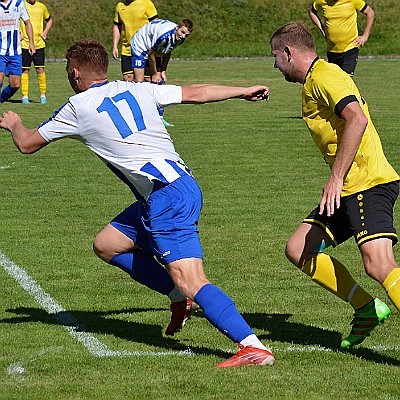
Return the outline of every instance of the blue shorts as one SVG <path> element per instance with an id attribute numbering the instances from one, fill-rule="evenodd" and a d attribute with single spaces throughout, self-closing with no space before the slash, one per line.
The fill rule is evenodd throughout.
<path id="1" fill-rule="evenodd" d="M 202 206 L 202 193 L 197 183 L 193 177 L 186 175 L 152 193 L 146 203 L 135 202 L 111 221 L 111 225 L 129 237 L 144 250 L 150 252 L 155 255 L 159 262 L 164 265 L 185 258 L 203 258 L 202 250 L 197 226 Z"/>
<path id="2" fill-rule="evenodd" d="M 143 69 L 145 68 L 148 56 L 148 54 L 142 55 L 144 54 L 138 55 L 132 54 L 131 63 L 132 61 L 132 68 Z"/>
<path id="3" fill-rule="evenodd" d="M 132 64 L 132 68 L 141 69 L 146 69 L 145 75 L 150 75 L 149 70 L 150 72 L 150 68 L 148 60 L 148 54 L 142 54 L 138 56 L 139 55 L 132 54 L 131 59 Z M 162 63 L 162 57 L 156 57 L 156 67 L 157 71 L 161 71 Z"/>
<path id="4" fill-rule="evenodd" d="M 5 56 L 0 56 L 0 72 L 4 72 L 6 76 L 10 75 L 21 76 L 22 74 L 22 55 L 9 56 L 3 55 Z"/>

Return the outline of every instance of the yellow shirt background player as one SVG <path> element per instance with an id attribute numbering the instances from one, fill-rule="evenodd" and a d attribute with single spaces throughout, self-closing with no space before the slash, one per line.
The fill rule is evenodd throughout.
<path id="1" fill-rule="evenodd" d="M 124 80 L 131 81 L 133 80 L 133 71 L 131 63 L 131 57 L 130 40 L 137 30 L 152 20 L 157 18 L 157 10 L 151 0 L 126 0 L 120 2 L 116 5 L 113 30 L 113 46 L 112 53 L 114 59 L 118 60 L 119 56 L 118 45 L 122 36 L 121 57 L 121 68 Z"/>
<path id="2" fill-rule="evenodd" d="M 37 50 L 33 56 L 29 54 L 29 42 L 24 24 L 21 24 L 20 32 L 23 37 L 21 41 L 22 55 L 22 69 L 23 71 L 21 80 L 22 102 L 24 104 L 29 104 L 29 72 L 33 61 L 36 70 L 39 87 L 41 104 L 46 104 L 46 98 L 47 86 L 45 70 L 45 51 L 47 35 L 53 24 L 53 20 L 47 8 L 42 2 L 35 0 L 24 0 L 30 19 L 32 25 L 34 37 L 34 43 Z"/>
<path id="3" fill-rule="evenodd" d="M 399 175 L 389 163 L 385 157 L 379 136 L 371 120 L 367 104 L 361 96 L 358 89 L 350 76 L 346 74 L 336 65 L 329 63 L 319 58 L 312 66 L 307 76 L 303 89 L 302 103 L 303 111 L 303 118 L 307 125 L 314 141 L 323 155 L 325 160 L 332 168 L 335 161 L 338 146 L 341 142 L 345 121 L 336 114 L 352 101 L 357 101 L 369 121 L 357 152 L 344 180 L 342 191 L 342 197 L 366 190 L 377 185 L 394 181 L 400 179 Z"/>
<path id="4" fill-rule="evenodd" d="M 312 3 L 309 11 L 309 15 L 312 21 L 321 32 L 326 41 L 328 61 L 336 64 L 350 74 L 353 74 L 356 66 L 359 47 L 364 45 L 368 39 L 372 29 L 374 18 L 374 12 L 370 6 L 368 6 L 364 0 L 317 0 Z M 359 12 L 366 16 L 366 22 L 363 34 L 359 36 L 357 21 Z M 323 20 L 319 19 L 322 14 Z"/>

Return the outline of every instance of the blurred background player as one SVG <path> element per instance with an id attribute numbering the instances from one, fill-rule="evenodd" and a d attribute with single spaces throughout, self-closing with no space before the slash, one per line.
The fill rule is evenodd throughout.
<path id="1" fill-rule="evenodd" d="M 5 75 L 9 76 L 9 85 L 2 90 L 0 97 L 0 104 L 11 98 L 21 86 L 22 64 L 22 60 L 20 38 L 20 20 L 22 20 L 26 27 L 26 30 L 29 41 L 29 51 L 32 56 L 35 52 L 35 48 L 33 38 L 33 32 L 32 27 L 26 7 L 25 3 L 21 0 L 0 0 L 0 88 L 2 87 Z"/>
<path id="2" fill-rule="evenodd" d="M 187 19 L 183 19 L 177 24 L 167 20 L 157 19 L 144 26 L 135 33 L 131 40 L 132 63 L 135 82 L 145 82 L 145 68 L 148 64 L 150 81 L 157 84 L 167 81 L 166 70 L 170 59 L 171 53 L 174 49 L 183 43 L 193 30 L 193 24 L 191 20 Z"/>
<path id="3" fill-rule="evenodd" d="M 29 104 L 29 72 L 33 61 L 33 63 L 36 70 L 40 94 L 40 104 L 46 104 L 46 93 L 47 87 L 46 83 L 45 64 L 45 53 L 46 41 L 48 33 L 53 24 L 53 20 L 46 6 L 39 1 L 33 0 L 24 0 L 25 2 L 32 26 L 36 51 L 34 55 L 31 55 L 29 51 L 29 40 L 26 31 L 25 26 L 22 24 L 20 29 L 22 37 L 21 41 L 22 55 L 22 71 L 23 71 L 21 80 L 22 102 L 24 104 Z"/>
<path id="4" fill-rule="evenodd" d="M 372 29 L 374 18 L 374 10 L 362 0 L 316 0 L 312 4 L 309 10 L 309 15 L 312 21 L 318 28 L 326 40 L 328 61 L 338 65 L 348 74 L 353 75 L 356 67 L 360 46 L 362 47 L 368 39 Z M 363 34 L 359 36 L 357 24 L 358 13 L 363 13 L 366 17 L 365 28 Z M 323 17 L 323 23 L 320 21 L 319 12 Z"/>
<path id="5" fill-rule="evenodd" d="M 130 40 L 137 30 L 149 22 L 157 18 L 157 11 L 153 3 L 149 0 L 126 0 L 120 2 L 116 5 L 113 30 L 112 34 L 113 44 L 112 54 L 114 59 L 118 61 L 119 55 L 118 46 L 121 36 L 122 38 L 121 57 L 121 69 L 124 81 L 133 81 L 133 74 L 131 56 Z"/>
<path id="6" fill-rule="evenodd" d="M 131 40 L 132 63 L 135 82 L 143 82 L 147 80 L 157 84 L 162 84 L 167 81 L 166 70 L 170 59 L 171 53 L 175 48 L 183 43 L 193 30 L 193 24 L 191 20 L 187 19 L 183 19 L 177 24 L 173 22 L 166 20 L 157 19 L 144 26 L 137 31 Z M 164 118 L 164 110 L 160 107 L 159 113 L 165 126 L 172 126 Z"/>

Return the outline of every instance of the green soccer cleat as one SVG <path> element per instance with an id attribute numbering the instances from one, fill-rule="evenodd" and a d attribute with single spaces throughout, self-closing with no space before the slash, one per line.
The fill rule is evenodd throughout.
<path id="1" fill-rule="evenodd" d="M 384 322 L 389 316 L 391 312 L 388 306 L 378 298 L 375 298 L 374 300 L 354 313 L 354 317 L 351 323 L 352 329 L 350 333 L 341 343 L 341 348 L 346 349 L 358 344 L 362 343 L 375 327 Z"/>

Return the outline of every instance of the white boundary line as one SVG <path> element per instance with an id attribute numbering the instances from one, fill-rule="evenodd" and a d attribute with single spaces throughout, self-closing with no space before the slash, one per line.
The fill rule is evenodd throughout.
<path id="1" fill-rule="evenodd" d="M 48 294 L 47 294 L 35 280 L 28 275 L 26 271 L 13 262 L 0 251 L 0 264 L 9 275 L 16 280 L 18 284 L 32 296 L 36 302 L 40 305 L 51 315 L 60 322 L 65 329 L 93 355 L 99 357 L 105 357 L 109 356 L 114 357 L 139 356 L 194 355 L 191 350 L 181 351 L 151 352 L 145 351 L 115 351 L 110 349 L 103 343 L 85 330 L 84 326 L 76 320 L 74 316 L 65 309 Z"/>
<path id="2" fill-rule="evenodd" d="M 99 357 L 116 357 L 139 356 L 163 356 L 180 355 L 178 356 L 197 355 L 189 348 L 184 351 L 168 351 L 162 352 L 140 351 L 116 351 L 112 350 L 99 340 L 85 330 L 84 326 L 76 320 L 74 316 L 65 309 L 48 294 L 47 294 L 35 280 L 28 275 L 26 271 L 13 262 L 0 251 L 0 264 L 9 275 L 16 280 L 18 284 L 32 296 L 36 302 L 40 305 L 51 315 L 61 323 L 68 333 L 84 346 L 92 355 Z M 309 346 L 303 347 L 293 346 L 289 346 L 285 348 L 271 348 L 274 350 L 284 352 L 332 352 L 336 351 L 335 349 L 325 348 L 321 346 Z M 377 351 L 400 351 L 400 346 L 372 346 L 366 348 Z M 232 350 L 226 350 L 226 352 L 232 352 Z"/>

